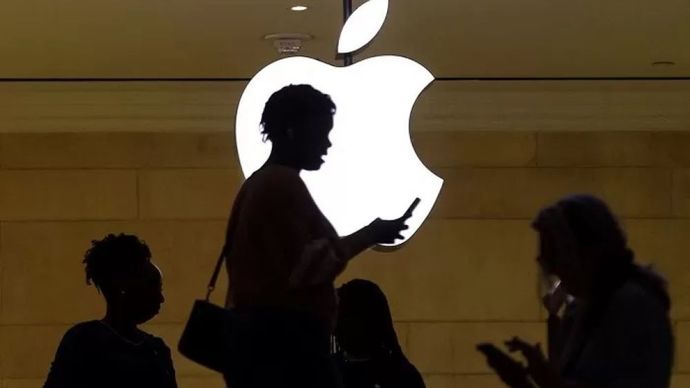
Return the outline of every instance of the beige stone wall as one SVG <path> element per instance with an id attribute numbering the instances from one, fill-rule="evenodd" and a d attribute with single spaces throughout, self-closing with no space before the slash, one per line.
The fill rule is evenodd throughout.
<path id="1" fill-rule="evenodd" d="M 542 205 L 568 192 L 587 191 L 603 195 L 622 217 L 640 261 L 654 263 L 670 280 L 674 304 L 673 315 L 678 344 L 674 388 L 690 387 L 690 259 L 687 246 L 690 235 L 690 132 L 560 132 L 498 131 L 432 132 L 414 133 L 414 141 L 422 159 L 447 182 L 430 219 L 406 247 L 393 254 L 368 252 L 351 265 L 343 279 L 362 276 L 379 282 L 389 297 L 401 340 L 410 358 L 425 375 L 429 387 L 500 387 L 473 348 L 481 340 L 499 340 L 517 334 L 533 340 L 544 340 L 543 314 L 538 299 L 539 280 L 535 262 L 535 239 L 528 221 Z M 164 272 L 167 301 L 161 314 L 147 327 L 174 348 L 183 323 L 194 299 L 203 295 L 206 281 L 220 247 L 229 206 L 240 182 L 232 135 L 217 133 L 8 133 L 0 135 L 0 374 L 3 388 L 40 387 L 61 335 L 73 323 L 101 316 L 104 305 L 93 288 L 86 286 L 80 260 L 90 241 L 110 232 L 137 233 L 150 244 L 155 258 Z M 222 387 L 219 378 L 175 355 L 180 387 Z"/>
<path id="2" fill-rule="evenodd" d="M 439 81 L 424 91 L 415 105 L 412 121 L 412 132 L 501 131 L 681 131 L 690 129 L 690 80 L 658 81 L 647 80 L 534 81 Z M 201 82 L 0 82 L 0 132 L 197 132 L 227 132 L 234 128 L 236 107 L 246 82 Z"/>

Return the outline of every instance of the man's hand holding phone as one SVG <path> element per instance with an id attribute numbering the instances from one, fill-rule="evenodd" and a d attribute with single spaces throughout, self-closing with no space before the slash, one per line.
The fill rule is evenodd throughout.
<path id="1" fill-rule="evenodd" d="M 401 217 L 391 220 L 383 220 L 379 218 L 375 219 L 369 226 L 370 231 L 372 238 L 374 244 L 391 244 L 395 242 L 395 240 L 404 238 L 402 237 L 401 232 L 408 229 L 406 222 L 412 215 L 415 209 L 421 201 L 420 198 L 416 198 Z"/>

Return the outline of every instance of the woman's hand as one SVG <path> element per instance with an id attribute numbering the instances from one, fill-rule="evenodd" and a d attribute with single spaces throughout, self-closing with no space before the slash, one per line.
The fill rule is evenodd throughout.
<path id="1" fill-rule="evenodd" d="M 410 215 L 406 214 L 399 218 L 392 220 L 385 220 L 378 218 L 369 224 L 368 229 L 373 244 L 391 244 L 397 239 L 402 239 L 403 237 L 401 234 L 402 231 L 408 229 L 406 222 Z"/>
<path id="2" fill-rule="evenodd" d="M 542 301 L 544 306 L 550 315 L 557 315 L 560 311 L 567 301 L 568 295 L 561 283 L 559 282 L 553 289 L 548 292 L 542 297 Z"/>
<path id="3" fill-rule="evenodd" d="M 496 373 L 501 380 L 511 388 L 528 388 L 533 386 L 528 379 L 528 375 L 526 369 L 520 362 L 516 361 L 492 344 L 488 343 L 482 343 L 477 346 L 477 350 L 486 356 L 487 363 Z"/>
<path id="4" fill-rule="evenodd" d="M 420 203 L 418 197 L 401 217 L 393 220 L 383 220 L 378 218 L 351 235 L 341 238 L 338 244 L 335 244 L 336 254 L 346 262 L 350 260 L 363 251 L 372 247 L 373 245 L 394 243 L 396 239 L 402 239 L 401 231 L 408 229 L 406 221 L 410 218 L 415 207 Z"/>
<path id="5" fill-rule="evenodd" d="M 412 215 L 414 210 L 420 202 L 420 198 L 416 198 L 402 216 L 393 220 L 383 220 L 379 218 L 375 219 L 368 227 L 371 234 L 373 244 L 389 244 L 394 243 L 396 239 L 400 239 L 404 238 L 401 234 L 402 231 L 408 229 L 406 222 Z"/>
<path id="6" fill-rule="evenodd" d="M 506 341 L 506 345 L 511 352 L 518 352 L 522 354 L 527 362 L 527 366 L 526 371 L 532 378 L 536 384 L 543 388 L 560 388 L 561 384 L 560 379 L 551 366 L 544 354 L 539 343 L 533 345 L 526 342 L 518 337 L 514 337 L 513 339 Z"/>

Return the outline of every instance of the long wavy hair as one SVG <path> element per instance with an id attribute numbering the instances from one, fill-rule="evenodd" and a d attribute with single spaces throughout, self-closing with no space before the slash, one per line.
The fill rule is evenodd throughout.
<path id="1" fill-rule="evenodd" d="M 366 333 L 358 333 L 366 336 L 367 341 L 371 341 L 371 348 L 376 350 L 378 354 L 383 354 L 406 360 L 399 343 L 387 299 L 382 290 L 373 282 L 361 279 L 355 279 L 341 286 L 338 291 L 339 307 L 338 324 L 335 332 L 337 340 L 343 333 L 343 327 L 352 327 L 351 322 L 365 323 Z"/>
<path id="2" fill-rule="evenodd" d="M 657 298 L 666 309 L 670 309 L 671 301 L 668 293 L 666 280 L 649 266 L 642 266 L 634 263 L 635 253 L 629 248 L 626 236 L 620 224 L 606 203 L 602 200 L 590 194 L 578 194 L 564 197 L 553 205 L 560 208 L 571 231 L 578 248 L 591 249 L 597 252 L 593 268 L 593 295 L 589 310 L 590 322 L 594 326 L 605 311 L 614 292 L 627 281 L 635 281 Z"/>

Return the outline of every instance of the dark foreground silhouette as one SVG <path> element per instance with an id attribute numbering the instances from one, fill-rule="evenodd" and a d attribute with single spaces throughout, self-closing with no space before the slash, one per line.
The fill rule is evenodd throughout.
<path id="1" fill-rule="evenodd" d="M 541 211 L 533 225 L 539 236 L 539 263 L 545 273 L 559 279 L 560 283 L 544 297 L 544 303 L 549 313 L 549 340 L 548 359 L 538 344 L 530 344 L 517 337 L 506 342 L 507 350 L 520 354 L 528 364 L 525 368 L 493 344 L 482 344 L 477 347 L 487 358 L 488 363 L 509 387 L 572 388 L 602 388 L 621 387 L 668 388 L 673 358 L 673 341 L 669 316 L 670 301 L 664 279 L 649 269 L 634 263 L 634 256 L 618 223 L 604 202 L 590 195 L 575 195 L 563 199 Z"/>
<path id="2" fill-rule="evenodd" d="M 340 237 L 316 205 L 300 176 L 301 170 L 319 170 L 330 145 L 329 133 L 332 128 L 335 105 L 328 96 L 307 85 L 290 85 L 274 93 L 266 104 L 260 123 L 265 137 L 272 143 L 272 151 L 265 165 L 246 180 L 235 199 L 226 238 L 226 254 L 229 283 L 227 306 L 252 321 L 244 333 L 235 333 L 234 337 L 242 339 L 231 345 L 235 355 L 228 362 L 226 380 L 231 388 L 260 387 L 275 387 L 326 388 L 341 386 L 330 353 L 330 339 L 336 311 L 334 280 L 345 268 L 348 262 L 364 250 L 376 244 L 391 243 L 399 238 L 409 214 L 395 220 L 376 220 L 350 236 Z"/>
<path id="3" fill-rule="evenodd" d="M 335 332 L 338 365 L 346 388 L 425 388 L 424 382 L 420 374 L 404 355 L 399 343 L 394 327 L 388 303 L 384 293 L 375 283 L 365 280 L 357 279 L 344 284 L 338 291 L 339 300 L 338 319 Z"/>
<path id="4" fill-rule="evenodd" d="M 175 374 L 169 349 L 162 340 L 136 327 L 157 315 L 164 300 L 162 293 L 162 277 L 160 271 L 151 261 L 149 248 L 134 235 L 107 235 L 102 241 L 94 241 L 91 249 L 87 251 L 84 261 L 88 284 L 93 283 L 106 300 L 107 312 L 103 319 L 79 323 L 67 331 L 60 344 L 44 388 L 176 388 Z"/>

